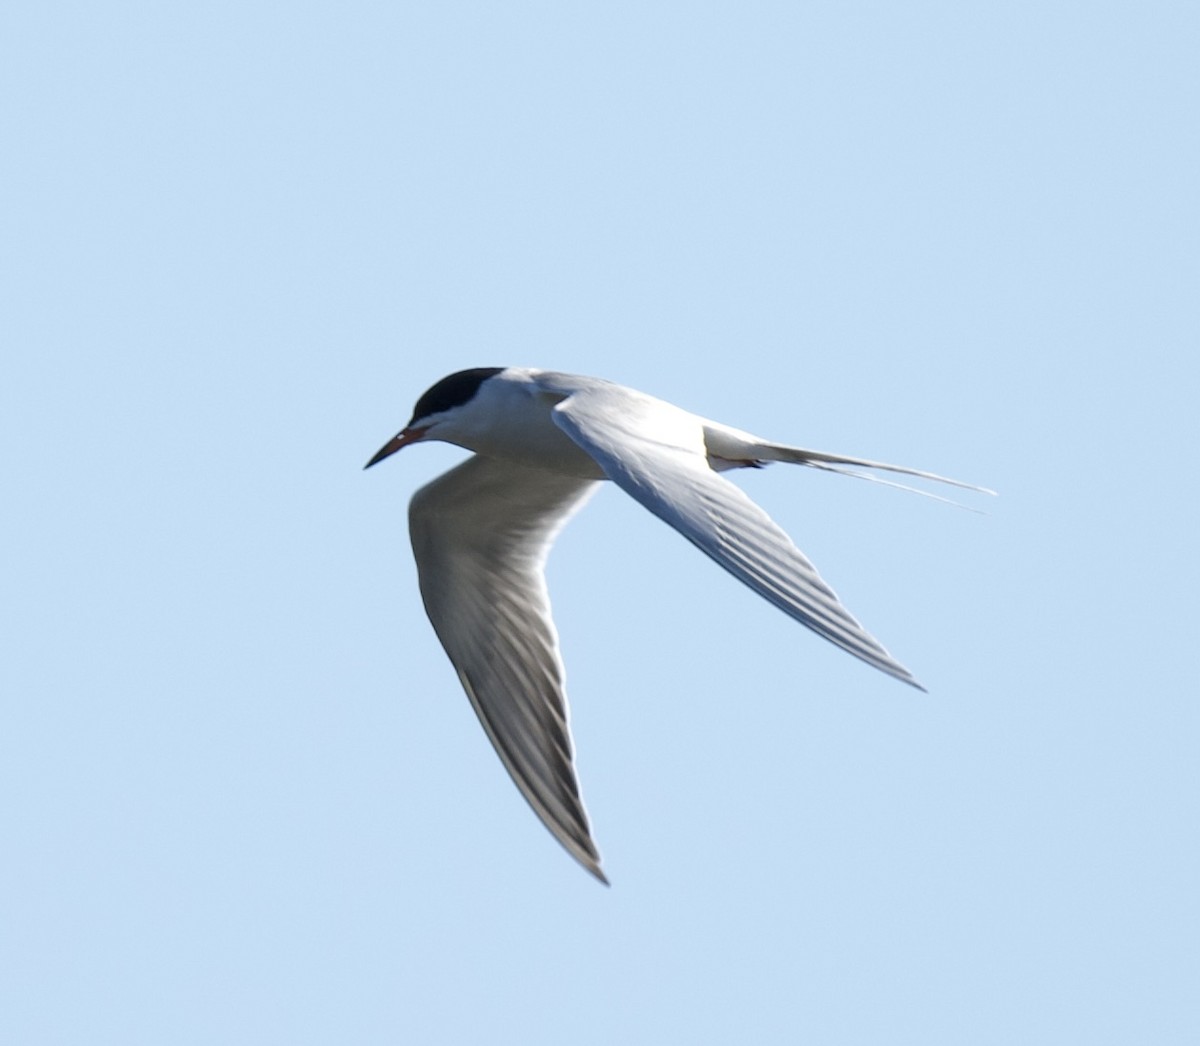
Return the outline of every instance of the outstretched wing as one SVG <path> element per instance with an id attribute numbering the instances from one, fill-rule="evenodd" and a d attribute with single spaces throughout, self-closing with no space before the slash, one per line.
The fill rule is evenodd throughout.
<path id="1" fill-rule="evenodd" d="M 598 462 L 608 477 L 736 577 L 791 617 L 869 664 L 920 689 L 911 673 L 859 624 L 784 531 L 740 489 L 710 468 L 704 437 L 704 420 L 668 404 L 618 386 L 599 383 L 565 396 L 554 409 L 555 422 Z"/>
<path id="2" fill-rule="evenodd" d="M 594 876 L 606 883 L 590 832 L 574 768 L 563 669 L 543 572 L 544 562 L 555 535 L 596 484 L 476 455 L 417 491 L 410 505 L 410 531 L 425 609 L 487 734 L 514 782 L 551 833 Z"/>

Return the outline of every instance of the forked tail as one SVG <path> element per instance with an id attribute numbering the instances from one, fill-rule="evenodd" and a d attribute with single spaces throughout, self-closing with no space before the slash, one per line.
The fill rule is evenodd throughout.
<path id="1" fill-rule="evenodd" d="M 758 460 L 794 463 L 893 487 L 972 511 L 980 511 L 955 501 L 916 487 L 875 476 L 856 469 L 874 469 L 911 476 L 993 496 L 997 493 L 990 489 L 956 480 L 926 471 L 871 460 L 780 445 L 760 443 L 755 449 Z"/>

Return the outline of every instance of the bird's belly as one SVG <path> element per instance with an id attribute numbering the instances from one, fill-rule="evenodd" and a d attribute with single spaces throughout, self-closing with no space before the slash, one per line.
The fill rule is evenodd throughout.
<path id="1" fill-rule="evenodd" d="M 482 438 L 473 439 L 469 448 L 485 456 L 497 458 L 525 466 L 583 479 L 597 480 L 607 478 L 598 463 L 547 416 L 539 417 L 535 415 L 513 420 L 503 426 L 495 426 Z"/>

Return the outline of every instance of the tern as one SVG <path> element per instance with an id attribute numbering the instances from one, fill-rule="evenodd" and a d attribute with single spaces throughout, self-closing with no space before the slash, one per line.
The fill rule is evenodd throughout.
<path id="1" fill-rule="evenodd" d="M 421 595 L 430 620 L 489 739 L 519 790 L 554 837 L 591 874 L 606 884 L 575 772 L 561 656 L 543 566 L 556 535 L 602 480 L 610 480 L 758 594 L 803 625 L 872 666 L 921 690 L 918 681 L 853 617 L 785 532 L 721 472 L 782 461 L 889 483 L 853 469 L 883 470 L 988 493 L 992 492 L 921 470 L 778 444 L 704 418 L 633 389 L 599 379 L 539 369 L 489 367 L 458 371 L 437 382 L 417 400 L 410 422 L 369 460 L 367 469 L 412 443 L 446 441 L 475 453 L 417 491 L 410 503 L 409 521 Z"/>

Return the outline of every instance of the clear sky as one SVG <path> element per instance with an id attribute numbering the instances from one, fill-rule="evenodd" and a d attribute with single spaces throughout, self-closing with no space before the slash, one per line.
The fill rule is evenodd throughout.
<path id="1" fill-rule="evenodd" d="M 19 3 L 0 16 L 3 654 L 0 674 L 0 1041 L 16 1044 L 946 1044 L 1200 1042 L 1197 727 L 1197 335 L 1200 328 L 1200 9 L 1193 3 L 267 3 Z M 859 664 L 754 597 L 616 489 L 604 489 L 564 533 L 550 563 L 583 787 L 612 888 L 593 882 L 536 822 L 489 747 L 421 610 L 406 533 L 407 498 L 462 452 L 420 446 L 362 473 L 429 383 L 463 366 L 545 366 L 610 378 L 779 441 L 910 464 L 999 489 L 980 516 L 886 489 L 783 465 L 737 477 L 809 553 L 851 609 L 930 689 L 925 696 Z"/>

